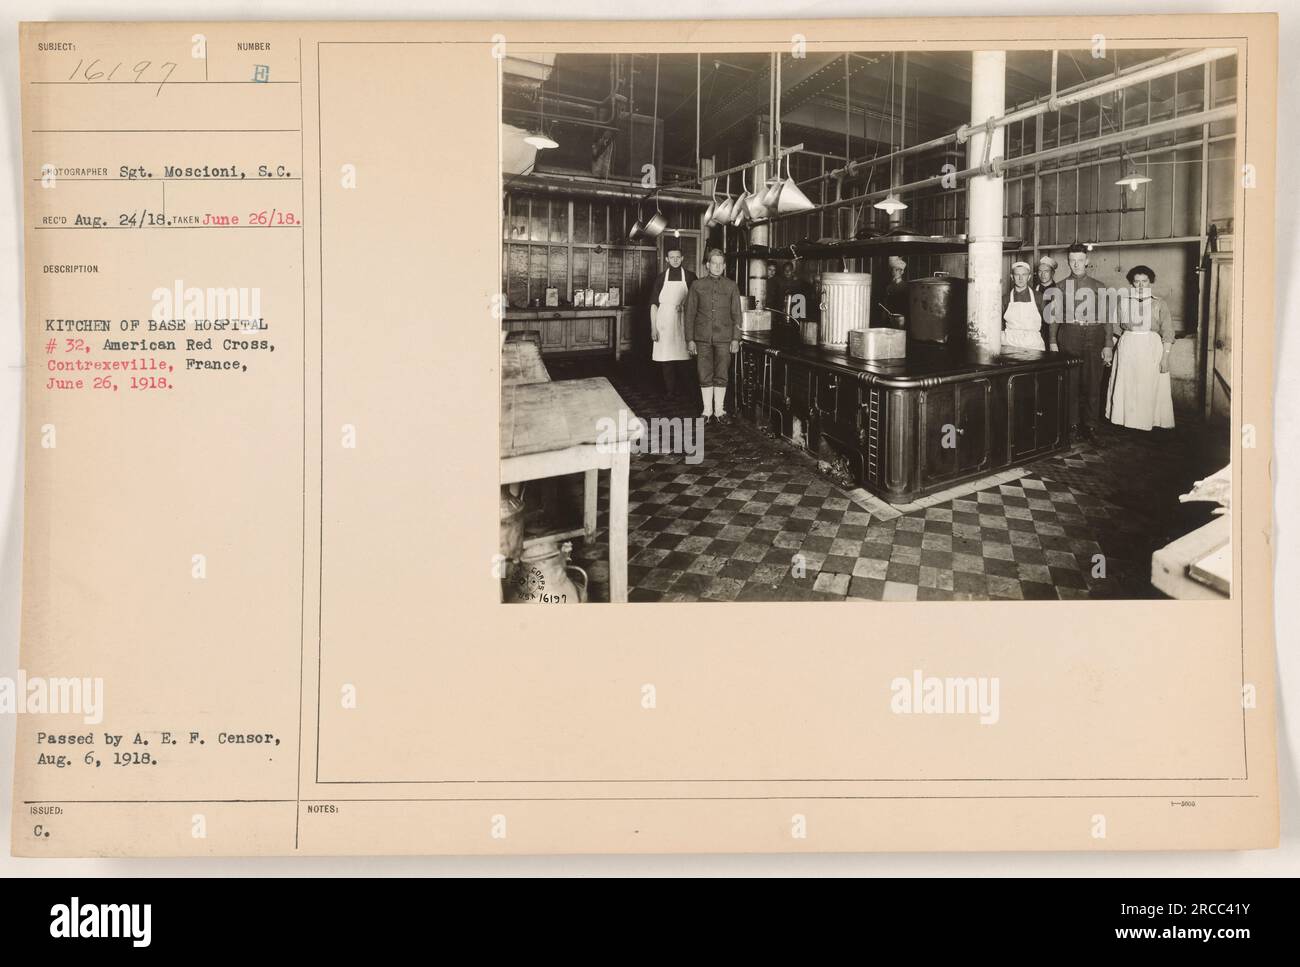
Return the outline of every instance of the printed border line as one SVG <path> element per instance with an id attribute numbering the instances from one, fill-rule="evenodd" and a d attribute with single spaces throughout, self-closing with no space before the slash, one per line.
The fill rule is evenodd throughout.
<path id="1" fill-rule="evenodd" d="M 769 795 L 749 797 L 719 796 L 657 796 L 635 797 L 613 796 L 547 797 L 463 797 L 395 799 L 385 798 L 283 799 L 103 799 L 81 800 L 24 800 L 21 805 L 155 805 L 194 804 L 245 805 L 330 804 L 339 805 L 355 803 L 378 804 L 406 804 L 525 802 L 580 802 L 725 801 L 729 802 L 803 800 L 970 800 L 993 799 L 1025 800 L 1136 799 L 1260 799 L 1260 794 L 1213 794 L 1190 796 L 1183 793 L 1165 794 L 1099 794 L 946 795 Z"/>
<path id="2" fill-rule="evenodd" d="M 302 316 L 302 440 L 300 542 L 301 557 L 300 570 L 300 644 L 298 698 L 298 741 L 295 776 L 295 795 L 300 805 L 302 781 L 302 758 L 305 644 L 306 622 L 305 608 L 307 501 L 307 458 L 306 441 L 307 437 L 306 416 L 307 394 L 307 311 L 308 299 L 306 271 L 305 140 L 300 133 L 300 222 L 304 228 L 301 234 Z M 298 37 L 298 53 L 300 132 L 303 126 L 304 111 L 301 80 L 302 72 L 302 37 Z M 294 848 L 298 850 L 300 839 L 300 807 L 295 812 Z"/>
<path id="3" fill-rule="evenodd" d="M 391 785 L 481 783 L 591 784 L 641 782 L 650 783 L 731 782 L 861 782 L 1136 782 L 1179 781 L 1228 782 L 1249 780 L 1248 733 L 1244 706 L 1242 712 L 1243 776 L 1215 777 L 1192 777 L 1070 778 L 1066 779 L 1036 778 L 1027 779 L 1001 778 L 932 779 L 928 778 L 756 779 L 571 779 L 497 780 L 468 779 L 388 780 L 341 779 L 325 780 L 320 779 L 320 724 L 323 651 L 324 473 L 324 284 L 323 259 L 324 234 L 323 221 L 323 148 L 317 158 L 321 176 L 320 191 L 319 232 L 321 311 L 320 340 L 320 525 L 318 594 L 316 756 L 315 785 Z M 1184 42 L 1207 45 L 1216 41 L 1238 41 L 1238 86 L 1243 92 L 1238 101 L 1238 118 L 1248 118 L 1248 79 L 1245 74 L 1248 64 L 1249 37 L 1228 35 L 1209 37 L 1114 37 L 1110 39 L 1137 43 Z M 464 44 L 491 45 L 491 40 L 467 41 L 317 41 L 318 148 L 323 139 L 323 118 L 320 95 L 320 47 L 328 45 L 342 46 L 399 44 L 413 46 L 441 46 L 447 44 Z M 630 42 L 605 42 L 528 41 L 543 47 L 588 46 L 604 49 Z M 1239 595 L 1239 612 L 1240 648 L 1243 689 L 1245 676 L 1245 639 L 1244 588 Z M 1238 150 L 1244 154 L 1247 139 L 1246 122 L 1242 121 L 1234 130 Z M 1239 178 L 1234 180 L 1234 209 L 1237 192 L 1241 190 L 1243 238 L 1245 229 L 1245 196 Z M 1057 46 L 1073 42 L 1089 46 L 1092 39 L 1058 38 L 1050 41 Z M 968 38 L 927 39 L 925 44 L 970 42 Z M 497 105 L 499 109 L 502 95 L 501 68 L 498 64 Z M 698 41 L 673 42 L 668 46 L 688 46 L 698 49 L 702 43 Z M 1244 275 L 1246 245 L 1242 244 L 1241 270 Z M 1234 328 L 1240 322 L 1244 341 L 1244 319 L 1233 319 Z M 718 797 L 740 801 L 762 797 Z M 415 800 L 396 798 L 376 801 L 410 802 Z M 1006 48 L 1038 51 L 1044 47 Z M 757 39 L 742 45 L 769 43 Z M 856 40 L 835 41 L 835 43 L 863 43 Z M 788 37 L 771 43 L 785 45 Z M 1018 798 L 1011 796 L 991 796 L 982 798 Z M 664 797 L 670 799 L 684 799 L 689 797 Z M 923 796 L 898 798 L 935 798 Z M 501 146 L 498 130 L 498 154 Z M 1242 473 L 1242 491 L 1246 487 Z M 498 185 L 501 179 L 498 164 Z M 727 42 L 738 46 L 742 42 Z M 1244 293 L 1240 297 L 1244 306 Z M 501 257 L 498 252 L 498 269 Z"/>

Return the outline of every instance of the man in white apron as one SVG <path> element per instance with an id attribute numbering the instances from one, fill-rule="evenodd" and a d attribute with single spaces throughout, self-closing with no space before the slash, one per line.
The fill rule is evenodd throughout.
<path id="1" fill-rule="evenodd" d="M 1031 267 L 1025 261 L 1016 261 L 1012 267 L 1013 286 L 1008 296 L 1003 315 L 1005 326 L 1002 336 L 1003 349 L 1022 349 L 1045 350 L 1041 332 L 1043 321 L 1042 309 L 1037 294 L 1029 285 Z"/>
<path id="2" fill-rule="evenodd" d="M 657 276 L 651 289 L 650 319 L 652 343 L 652 360 L 661 363 L 666 392 L 670 398 L 676 398 L 678 370 L 682 361 L 689 359 L 684 323 L 685 306 L 691 283 L 695 281 L 695 274 L 683 267 L 683 254 L 679 244 L 669 243 L 666 252 L 667 267 Z"/>

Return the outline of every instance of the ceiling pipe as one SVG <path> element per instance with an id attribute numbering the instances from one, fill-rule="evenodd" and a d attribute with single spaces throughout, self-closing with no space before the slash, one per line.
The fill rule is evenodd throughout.
<path id="1" fill-rule="evenodd" d="M 781 147 L 781 51 L 776 51 L 776 109 L 772 113 L 776 119 L 776 138 L 772 142 L 772 147 L 777 148 Z M 774 172 L 780 178 L 780 172 Z"/>
<path id="2" fill-rule="evenodd" d="M 607 103 L 608 99 L 595 99 L 583 97 L 579 95 L 556 91 L 542 91 L 537 84 L 528 82 L 527 79 L 514 75 L 507 75 L 503 80 L 503 88 L 508 92 L 532 95 L 539 99 L 571 105 L 578 105 L 593 111 L 603 105 Z"/>
<path id="3" fill-rule="evenodd" d="M 1008 159 L 997 159 L 1003 169 L 1019 168 L 1079 153 L 1143 138 L 1156 136 L 1204 124 L 1212 124 L 1237 118 L 1237 107 L 1234 103 L 1210 110 L 1169 119 L 1136 128 L 1113 132 L 1106 135 L 1069 145 L 1064 145 Z"/>
<path id="4" fill-rule="evenodd" d="M 771 157 L 764 157 L 757 160 L 747 162 L 715 172 L 711 177 L 716 178 L 743 171 L 771 161 L 778 161 L 786 155 L 802 152 L 804 148 L 803 142 L 799 144 L 774 152 Z"/>
<path id="5" fill-rule="evenodd" d="M 963 125 L 956 131 L 882 156 L 857 159 L 844 166 L 825 173 L 811 180 L 818 181 L 855 175 L 859 169 L 951 145 L 960 143 L 977 127 L 993 126 L 1000 127 L 1097 97 L 1141 83 L 1236 54 L 1236 48 L 1210 48 L 1203 50 L 1180 54 L 1129 69 L 1118 75 L 1101 81 L 1086 83 L 1056 94 L 1055 100 L 1046 100 L 988 119 L 978 125 Z"/>
<path id="6" fill-rule="evenodd" d="M 548 121 L 554 123 L 566 123 L 606 130 L 617 131 L 621 129 L 616 125 L 589 119 L 562 115 L 558 116 L 553 115 L 544 115 Z M 502 114 L 508 114 L 523 115 L 531 117 L 542 117 L 542 111 L 523 108 L 503 107 Z"/>
<path id="7" fill-rule="evenodd" d="M 1110 78 L 1067 93 L 1059 93 L 1043 102 L 989 118 L 980 125 L 963 125 L 957 132 L 960 140 L 965 141 L 973 128 L 986 126 L 1001 127 L 1115 92 L 1132 86 L 1231 56 L 1237 55 L 1236 47 L 1209 48 L 1146 67 L 1126 75 Z"/>
<path id="8" fill-rule="evenodd" d="M 845 151 L 844 156 L 847 163 L 851 152 L 851 99 L 849 55 L 846 51 L 844 58 L 844 79 L 845 101 L 845 119 L 844 123 L 845 143 Z"/>
<path id="9" fill-rule="evenodd" d="M 518 176 L 510 182 L 509 189 L 566 198 L 607 199 L 626 201 L 643 201 L 648 195 L 644 190 L 616 186 L 601 182 L 565 181 L 550 177 L 528 174 Z M 657 196 L 662 202 L 691 206 L 703 209 L 710 203 L 708 198 L 695 193 L 680 193 L 659 189 Z"/>
<path id="10" fill-rule="evenodd" d="M 991 159 L 990 168 L 1003 171 L 1025 167 L 1041 162 L 1144 138 L 1156 136 L 1188 128 L 1234 119 L 1237 115 L 1237 108 L 1234 103 L 1207 111 L 1177 117 L 1083 141 L 1009 159 L 1000 157 Z M 899 186 L 894 189 L 897 193 L 910 192 L 942 184 L 947 180 L 967 180 L 986 171 L 982 165 L 954 172 L 941 174 Z M 817 206 L 802 212 L 781 214 L 753 224 L 784 219 L 793 215 L 805 215 L 842 206 L 886 197 L 891 189 L 884 189 L 844 198 Z"/>
<path id="11" fill-rule="evenodd" d="M 747 162 L 711 173 L 706 177 L 701 174 L 693 178 L 681 178 L 661 184 L 664 189 L 690 186 L 694 188 L 701 187 L 707 182 L 714 182 L 716 187 L 716 180 L 729 174 L 738 173 L 769 162 L 777 163 L 786 155 L 805 152 L 804 143 L 800 143 L 775 153 L 771 156 Z M 646 192 L 646 198 L 654 192 Z"/>

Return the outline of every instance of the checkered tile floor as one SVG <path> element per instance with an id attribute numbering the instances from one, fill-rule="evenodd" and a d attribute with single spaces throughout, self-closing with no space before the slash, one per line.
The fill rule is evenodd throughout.
<path id="1" fill-rule="evenodd" d="M 946 600 L 1124 598 L 1159 597 L 1149 584 L 1150 552 L 1209 518 L 1205 507 L 1179 509 L 1176 496 L 1228 459 L 1207 446 L 1203 427 L 1152 433 L 1106 429 L 1095 443 L 1031 465 L 1030 475 L 888 521 L 877 520 L 819 474 L 812 459 L 733 417 L 729 425 L 707 430 L 703 461 L 693 466 L 674 453 L 633 456 L 629 504 L 629 598 L 634 601 Z M 638 416 L 684 415 L 691 405 L 666 401 L 656 382 L 604 370 Z M 600 528 L 593 542 L 574 545 L 574 560 L 591 574 L 591 600 L 608 600 L 606 482 L 602 474 Z"/>

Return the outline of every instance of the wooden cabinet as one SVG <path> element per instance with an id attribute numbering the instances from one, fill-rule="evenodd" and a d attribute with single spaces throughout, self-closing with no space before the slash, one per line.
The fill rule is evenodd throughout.
<path id="1" fill-rule="evenodd" d="M 569 322 L 570 338 L 567 348 L 573 351 L 586 351 L 608 349 L 613 345 L 611 338 L 612 320 L 609 316 L 584 315 L 575 317 Z"/>
<path id="2" fill-rule="evenodd" d="M 1066 376 L 1062 372 L 1015 373 L 1007 379 L 1008 415 L 1007 433 L 1010 460 L 1014 462 L 1056 449 L 1061 443 L 1067 426 L 1062 418 L 1066 405 Z"/>
<path id="3" fill-rule="evenodd" d="M 563 319 L 557 318 L 548 318 L 540 320 L 540 327 L 542 334 L 542 349 L 544 353 L 550 351 L 562 351 L 566 348 L 567 340 L 567 328 Z M 517 328 L 527 329 L 529 325 L 519 324 Z"/>
<path id="4" fill-rule="evenodd" d="M 923 489 L 929 489 L 953 479 L 970 475 L 986 469 L 991 463 L 990 401 L 992 386 L 990 379 L 983 378 L 953 383 L 919 391 L 918 452 L 920 459 L 920 481 Z"/>

